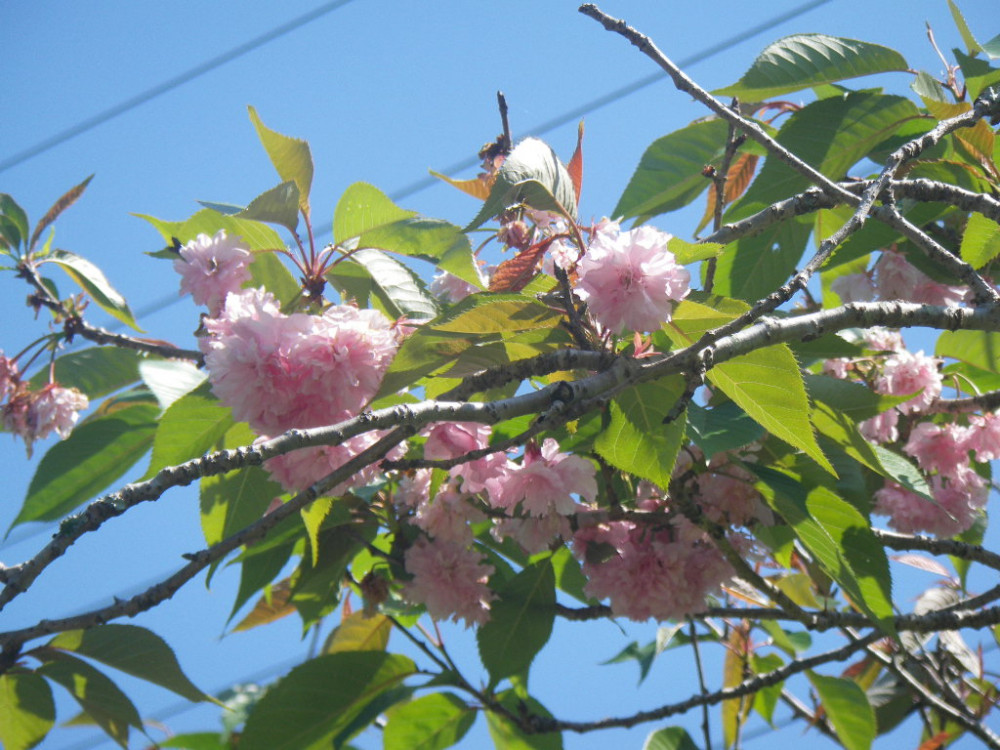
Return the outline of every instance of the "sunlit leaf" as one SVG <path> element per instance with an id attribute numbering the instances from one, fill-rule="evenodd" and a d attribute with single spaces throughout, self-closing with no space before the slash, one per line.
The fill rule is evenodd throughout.
<path id="1" fill-rule="evenodd" d="M 254 251 L 273 250 L 284 247 L 284 243 L 275 229 L 261 222 L 223 214 L 212 209 L 202 209 L 186 220 L 172 222 L 141 214 L 135 214 L 154 226 L 166 242 L 170 243 L 174 237 L 183 245 L 203 234 L 213 236 L 220 230 L 226 230 L 227 236 L 240 238 L 247 248 Z"/>
<path id="2" fill-rule="evenodd" d="M 240 740 L 240 750 L 300 750 L 318 746 L 331 738 L 374 698 L 384 691 L 395 686 L 416 671 L 413 661 L 404 656 L 376 651 L 352 651 L 320 656 L 295 668 L 268 691 L 251 712 Z"/>
<path id="3" fill-rule="evenodd" d="M 415 217 L 417 212 L 401 209 L 379 189 L 369 184 L 359 182 L 349 186 L 342 195 L 335 209 L 333 228 L 334 238 L 337 243 L 341 244 L 370 230 L 392 223 Z"/>
<path id="4" fill-rule="evenodd" d="M 5 219 L 6 228 L 1 224 L 2 235 L 13 249 L 23 245 L 27 245 L 29 229 L 29 221 L 26 213 L 16 201 L 8 193 L 0 193 L 0 218 Z"/>
<path id="5" fill-rule="evenodd" d="M 527 734 L 523 732 L 509 719 L 499 713 L 487 711 L 486 715 L 490 736 L 497 750 L 563 750 L 562 733 Z M 530 697 L 524 698 L 520 696 L 512 689 L 499 694 L 496 699 L 515 716 L 523 704 L 531 713 L 549 718 L 549 712 L 536 700 Z"/>
<path id="6" fill-rule="evenodd" d="M 534 209 L 562 213 L 558 208 L 568 213 L 571 218 L 576 217 L 576 196 L 571 176 L 550 146 L 536 138 L 526 138 L 514 148 L 505 160 L 498 173 L 488 198 L 475 218 L 463 231 L 471 231 L 510 207 L 519 204 L 524 204 Z"/>
<path id="7" fill-rule="evenodd" d="M 697 750 L 697 746 L 685 729 L 681 727 L 667 727 L 653 732 L 647 737 L 642 750 Z"/>
<path id="8" fill-rule="evenodd" d="M 67 439 L 54 444 L 42 459 L 29 486 L 25 502 L 12 526 L 31 521 L 48 521 L 57 520 L 84 502 L 94 497 L 121 476 L 148 451 L 152 445 L 159 408 L 149 403 L 139 403 L 92 419 L 77 426 Z"/>
<path id="9" fill-rule="evenodd" d="M 461 180 L 455 179 L 441 173 L 429 169 L 431 175 L 449 184 L 474 198 L 484 201 L 488 198 L 493 181 L 487 182 L 477 177 L 469 179 Z"/>
<path id="10" fill-rule="evenodd" d="M 753 302 L 764 297 L 786 281 L 795 271 L 805 249 L 812 228 L 807 224 L 795 220 L 778 223 L 755 235 L 742 238 L 730 244 L 720 256 L 716 267 L 714 293 Z"/>
<path id="11" fill-rule="evenodd" d="M 141 718 L 133 703 L 117 686 L 112 680 L 88 663 L 69 654 L 55 649 L 36 649 L 33 654 L 44 662 L 37 672 L 66 688 L 90 718 L 121 746 L 128 748 L 129 726 L 141 730 L 143 726 Z"/>
<path id="12" fill-rule="evenodd" d="M 423 283 L 415 273 L 402 264 L 378 250 L 367 249 L 354 252 L 350 258 L 363 267 L 372 279 L 375 292 L 381 296 L 388 309 L 393 313 L 392 317 L 407 317 L 416 320 L 429 320 L 437 315 L 437 305 L 431 296 L 426 292 Z"/>
<path id="13" fill-rule="evenodd" d="M 838 738 L 847 750 L 869 750 L 877 732 L 877 727 L 873 710 L 863 690 L 854 681 L 807 672 L 808 678 L 819 696 L 822 705 L 833 726 Z"/>
<path id="14" fill-rule="evenodd" d="M 977 213 L 971 213 L 961 244 L 961 258 L 978 270 L 1000 255 L 1000 226 L 995 222 Z"/>
<path id="15" fill-rule="evenodd" d="M 63 269 L 101 308 L 121 322 L 141 332 L 132 312 L 123 296 L 113 287 L 99 268 L 88 260 L 69 251 L 56 249 L 43 259 L 42 263 L 52 262 Z"/>
<path id="16" fill-rule="evenodd" d="M 450 693 L 432 693 L 393 708 L 388 713 L 388 718 L 383 735 L 383 749 L 388 750 L 445 750 L 461 740 L 475 721 L 476 713 L 461 699 Z"/>
<path id="17" fill-rule="evenodd" d="M 300 198 L 298 188 L 294 181 L 287 181 L 265 192 L 253 199 L 245 209 L 237 214 L 235 218 L 278 224 L 285 227 L 294 232 L 298 223 L 298 213 L 300 205 Z"/>
<path id="18" fill-rule="evenodd" d="M 306 141 L 283 135 L 266 127 L 259 117 L 254 107 L 248 107 L 251 120 L 263 145 L 269 156 L 272 163 L 283 181 L 293 181 L 297 188 L 297 200 L 302 209 L 308 212 L 309 206 L 309 196 L 313 174 L 313 164 L 309 146 Z"/>
<path id="19" fill-rule="evenodd" d="M 6 750 L 28 750 L 43 740 L 54 724 L 55 716 L 55 708 L 49 685 L 44 679 L 36 674 L 16 669 L 0 675 L 0 742 Z"/>
<path id="20" fill-rule="evenodd" d="M 107 624 L 84 630 L 75 630 L 63 632 L 48 642 L 49 647 L 74 652 L 170 690 L 194 702 L 206 700 L 207 696 L 192 683 L 182 672 L 172 649 L 158 636 L 147 629 L 131 625 Z"/>
<path id="21" fill-rule="evenodd" d="M 612 465 L 662 487 L 668 487 L 676 458 L 684 438 L 686 421 L 683 412 L 668 424 L 664 424 L 664 419 L 675 407 L 684 390 L 682 376 L 674 376 L 638 385 L 623 391 L 610 404 L 610 422 L 595 442 L 595 450 Z"/>
<path id="22" fill-rule="evenodd" d="M 490 620 L 478 629 L 477 635 L 480 657 L 494 684 L 503 678 L 527 670 L 537 653 L 549 639 L 555 615 L 555 580 L 551 563 L 546 558 L 528 566 L 497 590 L 498 599 L 492 602 Z"/>
<path id="23" fill-rule="evenodd" d="M 296 611 L 290 600 L 291 594 L 291 588 L 288 581 L 284 580 L 272 586 L 267 595 L 261 597 L 249 613 L 233 628 L 233 632 L 241 632 L 282 619 Z"/>
<path id="24" fill-rule="evenodd" d="M 190 459 L 199 457 L 212 450 L 218 441 L 234 423 L 230 409 L 221 405 L 218 400 L 208 394 L 209 388 L 205 385 L 177 400 L 161 416 L 154 440 L 152 456 L 146 478 L 151 477 L 164 467 L 180 464 Z"/>
<path id="25" fill-rule="evenodd" d="M 439 270 L 446 271 L 478 287 L 482 288 L 482 280 L 476 268 L 468 236 L 457 226 L 441 220 L 416 217 L 403 219 L 368 230 L 360 238 L 358 246 L 362 248 L 370 247 L 427 261 L 436 264 Z"/>
<path id="26" fill-rule="evenodd" d="M 885 72 L 909 70 L 909 65 L 897 51 L 876 44 L 818 34 L 798 34 L 785 37 L 768 46 L 757 58 L 750 68 L 736 84 L 714 91 L 718 96 L 736 96 L 745 101 L 761 101 L 816 85 Z"/>
<path id="27" fill-rule="evenodd" d="M 208 374 L 192 363 L 185 360 L 168 360 L 144 359 L 139 364 L 138 368 L 143 381 L 156 397 L 161 408 L 166 410 L 180 398 L 196 389 L 206 381 Z M 204 390 L 207 397 L 207 387 Z"/>
<path id="28" fill-rule="evenodd" d="M 384 615 L 380 614 L 367 615 L 361 610 L 343 618 L 338 626 L 331 634 L 324 647 L 323 653 L 335 653 L 343 651 L 384 651 L 387 646 L 393 623 Z"/>
<path id="29" fill-rule="evenodd" d="M 66 354 L 56 359 L 54 363 L 54 380 L 64 387 L 77 388 L 92 400 L 133 384 L 139 380 L 139 372 L 138 365 L 146 359 L 137 351 L 108 346 L 110 347 L 93 347 Z M 49 382 L 50 372 L 48 367 L 44 367 L 30 379 L 29 384 L 32 389 L 38 389 Z"/>
<path id="30" fill-rule="evenodd" d="M 964 331 L 944 331 L 939 335 L 935 349 L 935 356 L 953 358 L 989 372 L 1000 373 L 1000 333 L 985 331 L 962 330 Z"/>

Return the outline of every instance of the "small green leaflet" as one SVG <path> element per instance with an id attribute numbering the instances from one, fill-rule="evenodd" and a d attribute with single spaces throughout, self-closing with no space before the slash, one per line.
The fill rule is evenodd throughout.
<path id="1" fill-rule="evenodd" d="M 90 261 L 69 251 L 56 249 L 40 261 L 39 266 L 43 263 L 54 263 L 63 269 L 101 308 L 121 322 L 142 333 L 126 300 L 111 284 L 100 269 Z"/>
<path id="2" fill-rule="evenodd" d="M 383 735 L 383 750 L 445 750 L 461 740 L 475 721 L 476 713 L 459 698 L 452 693 L 432 693 L 391 709 L 388 713 L 388 720 Z"/>
<path id="3" fill-rule="evenodd" d="M 251 120 L 270 159 L 282 180 L 295 182 L 296 190 L 296 201 L 303 211 L 309 212 L 309 196 L 313 174 L 313 164 L 309 146 L 306 141 L 283 135 L 266 127 L 261 120 L 253 106 L 248 107 Z"/>
<path id="4" fill-rule="evenodd" d="M 874 712 L 863 689 L 852 680 L 820 675 L 813 672 L 807 672 L 808 677 L 819 697 L 822 706 L 834 727 L 838 738 L 847 750 L 869 750 L 877 734 L 877 727 Z"/>
<path id="5" fill-rule="evenodd" d="M 55 707 L 50 688 L 45 679 L 34 673 L 16 667 L 0 676 L 0 743 L 7 750 L 28 750 L 42 741 L 54 724 L 55 716 Z"/>

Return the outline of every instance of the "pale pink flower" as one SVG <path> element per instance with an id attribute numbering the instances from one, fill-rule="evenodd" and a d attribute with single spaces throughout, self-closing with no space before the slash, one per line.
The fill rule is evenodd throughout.
<path id="1" fill-rule="evenodd" d="M 451 476 L 462 478 L 462 491 L 470 493 L 479 493 L 485 490 L 490 497 L 493 504 L 498 505 L 497 497 L 503 497 L 503 488 L 507 478 L 517 467 L 507 456 L 506 452 L 498 451 L 478 459 L 457 465 L 450 470 Z"/>
<path id="2" fill-rule="evenodd" d="M 447 484 L 433 498 L 423 501 L 418 505 L 412 522 L 436 540 L 444 540 L 464 545 L 471 544 L 473 537 L 471 525 L 487 519 L 486 515 L 469 501 L 470 495 L 459 492 L 453 485 Z"/>
<path id="3" fill-rule="evenodd" d="M 830 287 L 840 298 L 843 303 L 864 302 L 869 302 L 875 299 L 875 289 L 870 276 L 866 273 L 859 273 L 840 276 L 831 283 Z"/>
<path id="4" fill-rule="evenodd" d="M 947 478 L 938 475 L 931 478 L 931 493 L 935 502 L 930 501 L 892 482 L 886 482 L 886 486 L 875 494 L 876 503 L 873 512 L 889 516 L 889 525 L 900 532 L 910 534 L 926 532 L 942 537 L 951 537 L 964 531 L 970 527 L 987 501 L 988 489 L 985 481 L 969 467 L 962 467 L 952 476 Z"/>
<path id="5" fill-rule="evenodd" d="M 899 438 L 898 427 L 899 413 L 893 408 L 861 422 L 857 425 L 860 432 L 867 440 L 878 443 L 889 443 L 894 442 Z"/>
<path id="6" fill-rule="evenodd" d="M 823 373 L 841 379 L 847 379 L 852 367 L 852 360 L 844 358 L 834 358 L 823 361 Z"/>
<path id="7" fill-rule="evenodd" d="M 590 313 L 598 323 L 614 333 L 630 330 L 639 332 L 658 330 L 662 324 L 670 320 L 675 304 L 689 293 L 690 275 L 685 268 L 677 264 L 674 255 L 666 248 L 671 236 L 647 226 L 617 234 L 596 232 L 588 249 L 578 264 L 578 295 L 587 302 Z"/>
<path id="8" fill-rule="evenodd" d="M 204 321 L 209 335 L 200 339 L 214 393 L 226 405 L 231 407 L 235 419 L 248 422 L 259 434 L 275 435 L 292 428 L 307 428 L 335 423 L 360 412 L 375 394 L 398 346 L 397 332 L 380 312 L 335 305 L 319 316 L 302 314 L 284 315 L 271 294 L 254 289 L 228 295 L 221 316 Z"/>
<path id="9" fill-rule="evenodd" d="M 228 293 L 238 291 L 244 283 L 251 278 L 249 267 L 253 257 L 249 250 L 242 245 L 239 237 L 228 238 L 224 229 L 219 231 L 212 237 L 202 233 L 179 249 L 180 258 L 174 259 L 174 270 L 181 274 L 181 294 L 191 294 L 196 304 L 207 306 L 212 314 L 217 316 Z"/>
<path id="10" fill-rule="evenodd" d="M 922 351 L 915 353 L 904 350 L 895 353 L 883 362 L 881 375 L 875 380 L 875 390 L 882 394 L 899 396 L 913 394 L 913 398 L 899 404 L 896 408 L 905 414 L 915 413 L 923 410 L 938 398 L 942 389 L 942 379 L 939 369 L 940 360 L 925 355 Z"/>
<path id="11" fill-rule="evenodd" d="M 433 296 L 446 302 L 457 303 L 468 296 L 482 290 L 472 284 L 446 271 L 436 273 L 428 289 Z"/>
<path id="12" fill-rule="evenodd" d="M 508 537 L 517 542 L 528 555 L 535 554 L 549 549 L 554 542 L 572 537 L 572 529 L 568 517 L 552 513 L 542 517 L 509 518 L 497 521 L 490 532 L 499 542 Z"/>
<path id="13" fill-rule="evenodd" d="M 89 407 L 89 399 L 76 388 L 64 388 L 51 382 L 38 391 L 22 390 L 2 408 L 4 428 L 22 438 L 25 442 L 28 456 L 32 456 L 33 442 L 46 438 L 53 432 L 66 439 L 79 419 L 79 412 Z"/>
<path id="14" fill-rule="evenodd" d="M 9 395 L 13 395 L 19 384 L 20 378 L 17 366 L 15 361 L 8 358 L 0 352 L 0 401 L 6 399 Z"/>
<path id="15" fill-rule="evenodd" d="M 579 253 L 575 245 L 567 240 L 559 239 L 550 244 L 544 256 L 542 263 L 542 272 L 550 276 L 555 276 L 557 268 L 569 272 L 576 263 Z"/>
<path id="16" fill-rule="evenodd" d="M 983 462 L 1000 458 L 1000 415 L 994 412 L 981 415 L 974 415 L 969 418 L 970 424 L 969 447 L 976 452 L 976 459 Z"/>
<path id="17" fill-rule="evenodd" d="M 264 465 L 274 480 L 280 483 L 287 491 L 298 492 L 311 486 L 378 441 L 385 434 L 380 432 L 370 432 L 350 438 L 342 444 L 334 446 L 317 446 L 299 449 L 267 460 Z M 350 489 L 372 483 L 382 475 L 379 461 L 368 465 L 324 494 L 334 496 L 341 495 Z M 391 460 L 401 459 L 405 451 L 402 446 L 396 446 L 385 457 Z"/>
<path id="18" fill-rule="evenodd" d="M 425 605 L 429 614 L 438 621 L 450 618 L 454 621 L 465 620 L 466 626 L 485 623 L 489 618 L 489 604 L 495 597 L 487 583 L 495 568 L 484 563 L 480 554 L 473 549 L 453 542 L 420 538 L 405 552 L 405 568 L 414 578 L 403 586 L 402 594 L 409 601 Z"/>
<path id="19" fill-rule="evenodd" d="M 894 352 L 903 350 L 905 346 L 900 332 L 889 328 L 881 327 L 873 327 L 865 331 L 864 338 L 867 345 L 870 349 L 878 351 L 889 351 Z"/>
<path id="20" fill-rule="evenodd" d="M 904 450 L 916 459 L 920 467 L 926 471 L 935 471 L 948 476 L 955 475 L 960 467 L 966 467 L 969 462 L 970 438 L 970 428 L 951 423 L 940 425 L 928 422 L 921 422 L 912 429 Z"/>
<path id="21" fill-rule="evenodd" d="M 695 484 L 697 489 L 696 500 L 707 518 L 718 524 L 725 525 L 744 526 L 760 516 L 762 498 L 754 486 L 753 476 L 741 466 L 731 463 L 727 463 L 697 477 Z"/>
<path id="22" fill-rule="evenodd" d="M 429 495 L 432 477 L 431 469 L 424 468 L 405 475 L 399 480 L 394 498 L 397 505 L 402 509 L 416 509 L 420 504 L 429 500 Z"/>
<path id="23" fill-rule="evenodd" d="M 705 610 L 705 596 L 733 576 L 733 571 L 708 536 L 684 518 L 677 517 L 667 529 L 644 528 L 632 522 L 614 522 L 578 530 L 573 539 L 574 551 L 583 564 L 583 571 L 589 580 L 584 589 L 588 595 L 608 600 L 614 614 L 638 621 L 654 618 L 661 621 L 680 618 Z"/>
<path id="24" fill-rule="evenodd" d="M 460 423 L 454 422 L 435 424 L 429 431 L 428 436 L 424 449 L 424 458 L 432 460 L 445 460 L 459 457 L 465 455 L 474 450 L 485 448 L 489 443 L 491 429 L 489 425 L 469 422 Z"/>
<path id="25" fill-rule="evenodd" d="M 542 518 L 552 513 L 567 515 L 574 513 L 577 505 L 572 495 L 576 494 L 588 500 L 595 500 L 597 493 L 597 486 L 594 465 L 581 457 L 560 453 L 558 444 L 553 438 L 546 438 L 541 448 L 532 442 L 526 447 L 524 459 L 520 469 L 513 470 L 497 488 L 497 497 L 491 491 L 491 501 L 499 507 L 512 508 L 522 501 L 525 513 Z"/>
<path id="26" fill-rule="evenodd" d="M 964 287 L 950 286 L 936 282 L 908 262 L 903 254 L 893 250 L 884 250 L 874 268 L 876 288 L 880 299 L 887 300 L 903 300 L 917 303 L 949 306 L 961 303 L 967 291 Z"/>

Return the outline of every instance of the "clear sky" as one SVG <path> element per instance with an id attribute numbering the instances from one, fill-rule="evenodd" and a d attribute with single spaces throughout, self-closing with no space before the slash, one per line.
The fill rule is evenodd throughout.
<path id="1" fill-rule="evenodd" d="M 132 213 L 182 220 L 203 200 L 243 204 L 279 182 L 247 118 L 246 105 L 254 105 L 268 127 L 309 140 L 317 170 L 311 195 L 316 230 L 327 230 L 339 194 L 354 181 L 369 181 L 408 207 L 464 226 L 478 206 L 444 184 L 426 186 L 427 169 L 445 170 L 470 159 L 500 131 L 494 92 L 505 91 L 514 138 L 541 134 L 568 160 L 575 143 L 578 110 L 586 109 L 585 172 L 581 216 L 599 218 L 613 207 L 647 144 L 706 113 L 663 80 L 618 97 L 614 93 L 656 73 L 648 59 L 562 0 L 404 2 L 387 0 L 343 0 L 339 3 L 177 0 L 159 3 L 106 0 L 94 3 L 0 1 L 0 191 L 12 194 L 36 221 L 62 192 L 96 172 L 87 193 L 57 224 L 56 245 L 94 260 L 130 301 L 148 335 L 190 347 L 198 313 L 188 300 L 172 304 L 179 283 L 168 264 L 142 255 L 163 246 L 156 232 Z M 599 6 L 645 31 L 676 62 L 706 56 L 687 70 L 709 89 L 736 81 L 763 46 L 786 33 L 821 32 L 885 44 L 901 51 L 913 67 L 939 75 L 943 66 L 926 40 L 924 22 L 929 20 L 943 50 L 961 45 L 943 0 L 804 0 L 672 2 L 609 0 Z M 195 491 L 188 489 L 136 509 L 80 542 L 0 618 L 3 630 L 89 609 L 141 590 L 181 566 L 180 554 L 202 548 Z M 604 623 L 588 626 L 560 625 L 533 671 L 532 689 L 560 717 L 579 719 L 630 713 L 693 692 L 692 664 L 677 651 L 662 655 L 638 694 L 635 665 L 596 666 L 633 640 L 652 641 L 656 627 Z M 223 569 L 208 590 L 197 580 L 163 606 L 135 620 L 165 637 L 196 684 L 212 692 L 261 672 L 269 679 L 308 650 L 297 619 L 221 639 L 238 575 Z M 9 274 L 0 278 L 0 348 L 12 355 L 45 330 L 22 304 L 28 290 Z M 0 510 L 0 527 L 6 529 L 16 514 L 38 460 L 25 462 L 22 444 L 0 439 L 0 462 L 7 488 Z M 52 529 L 20 527 L 0 547 L 0 561 L 11 565 L 29 558 Z M 1000 32 L 996 0 L 961 0 L 970 27 L 985 41 Z M 640 747 L 650 725 L 627 732 L 566 737 L 566 748 Z M 156 87 L 162 92 L 69 140 L 38 150 L 36 146 Z M 122 680 L 144 716 L 158 716 L 177 703 L 171 694 Z M 218 727 L 218 709 L 205 707 L 175 715 L 166 722 L 175 732 Z M 89 729 L 56 729 L 43 747 L 111 747 Z M 206 64 L 311 12 L 315 17 L 215 68 Z M 654 221 L 666 231 L 689 239 L 698 217 L 691 212 Z M 475 664 L 471 634 L 451 629 L 448 640 L 471 670 Z M 911 573 L 902 579 L 902 593 L 934 583 L 927 574 Z M 755 35 L 747 31 L 797 9 L 802 13 Z M 904 93 L 910 79 L 903 74 L 875 82 Z M 486 746 L 484 721 L 462 746 Z M 779 747 L 800 742 L 800 727 L 779 734 Z M 163 85 L 199 67 L 210 68 L 177 86 Z M 72 715 L 73 705 L 60 700 L 60 720 Z M 90 321 L 104 325 L 110 321 L 95 307 Z M 711 680 L 719 674 L 717 658 L 708 664 Z M 679 720 L 695 731 L 698 715 Z M 544 124 L 561 119 L 564 123 L 542 134 Z M 749 36 L 718 50 L 720 41 Z"/>

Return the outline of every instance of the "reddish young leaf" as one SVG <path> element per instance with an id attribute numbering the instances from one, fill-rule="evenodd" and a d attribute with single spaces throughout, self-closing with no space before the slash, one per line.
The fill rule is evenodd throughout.
<path id="1" fill-rule="evenodd" d="M 501 263 L 491 276 L 490 280 L 489 291 L 494 292 L 517 292 L 524 288 L 534 276 L 539 261 L 553 240 L 549 239 L 540 243 L 530 246 L 513 257 Z"/>
<path id="2" fill-rule="evenodd" d="M 60 214 L 72 205 L 82 194 L 94 175 L 90 175 L 82 182 L 68 191 L 61 197 L 54 204 L 40 221 L 32 234 L 28 247 L 33 249 L 38 239 L 44 230 L 56 220 Z"/>
<path id="3" fill-rule="evenodd" d="M 495 180 L 495 175 L 486 182 L 478 177 L 464 180 L 457 180 L 440 173 L 431 170 L 430 174 L 435 177 L 444 181 L 473 197 L 484 201 L 489 197 L 490 191 Z"/>
<path id="4" fill-rule="evenodd" d="M 584 122 L 581 120 L 578 127 L 578 139 L 575 151 L 567 167 L 567 170 L 571 178 L 574 187 L 576 198 L 576 203 L 578 207 L 582 188 L 583 170 L 583 164 L 582 141 L 584 133 Z"/>
<path id="5" fill-rule="evenodd" d="M 749 185 L 753 177 L 759 157 L 755 155 L 745 153 L 738 156 L 731 165 L 728 173 L 724 190 L 724 197 L 726 205 L 731 204 L 743 194 Z M 696 234 L 709 224 L 714 215 L 716 204 L 716 192 L 713 187 L 707 191 L 707 203 L 705 212 L 696 230 Z"/>

